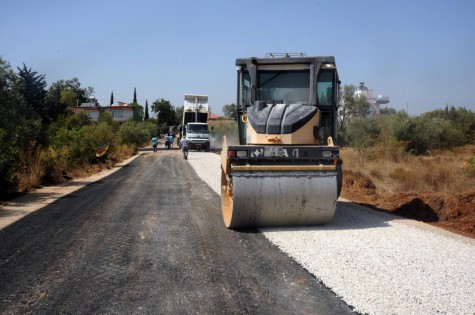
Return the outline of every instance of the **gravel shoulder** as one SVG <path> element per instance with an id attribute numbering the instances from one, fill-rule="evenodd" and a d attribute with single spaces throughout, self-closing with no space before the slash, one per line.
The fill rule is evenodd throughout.
<path id="1" fill-rule="evenodd" d="M 342 199 L 338 203 L 334 220 L 326 226 L 294 228 L 268 228 L 259 230 L 267 239 L 293 258 L 358 312 L 372 314 L 474 314 L 475 308 L 475 240 L 452 233 L 423 223 L 375 211 L 349 202 Z M 199 152 L 190 155 L 189 162 L 198 174 L 216 193 L 220 194 L 220 166 L 219 155 Z"/>

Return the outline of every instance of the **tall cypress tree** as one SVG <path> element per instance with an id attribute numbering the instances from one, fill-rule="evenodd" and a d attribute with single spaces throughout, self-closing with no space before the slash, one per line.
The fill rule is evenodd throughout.
<path id="1" fill-rule="evenodd" d="M 110 105 L 111 107 L 114 103 L 114 99 L 113 90 L 111 93 L 110 101 Z"/>
<path id="2" fill-rule="evenodd" d="M 149 119 L 148 104 L 148 100 L 146 100 L 145 112 L 144 117 L 144 121 L 150 120 Z"/>
<path id="3" fill-rule="evenodd" d="M 134 87 L 134 92 L 133 103 L 137 103 L 137 102 L 136 87 L 135 89 Z"/>
<path id="4" fill-rule="evenodd" d="M 36 71 L 32 71 L 31 68 L 27 68 L 25 64 L 23 64 L 23 68 L 16 67 L 19 71 L 20 85 L 20 93 L 23 97 L 27 105 L 31 108 L 45 120 L 48 118 L 45 115 L 45 104 L 47 91 L 46 90 L 46 84 L 45 75 L 39 75 Z"/>

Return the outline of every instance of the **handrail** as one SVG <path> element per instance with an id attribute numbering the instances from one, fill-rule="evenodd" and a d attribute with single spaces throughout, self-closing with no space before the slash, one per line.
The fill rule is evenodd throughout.
<path id="1" fill-rule="evenodd" d="M 307 57 L 305 53 L 301 53 L 302 52 L 298 53 L 266 53 L 265 58 L 281 58 L 288 57 L 286 58 L 295 57 Z"/>

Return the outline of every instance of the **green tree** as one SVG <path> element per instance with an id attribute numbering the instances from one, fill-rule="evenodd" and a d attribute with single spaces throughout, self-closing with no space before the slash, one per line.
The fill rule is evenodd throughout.
<path id="1" fill-rule="evenodd" d="M 394 115 L 398 112 L 393 108 L 389 107 L 383 107 L 385 108 L 380 108 L 380 115 L 383 116 L 389 116 Z"/>
<path id="2" fill-rule="evenodd" d="M 184 106 L 180 106 L 175 109 L 175 115 L 177 122 L 178 125 L 182 124 L 183 120 L 183 118 Z"/>
<path id="3" fill-rule="evenodd" d="M 355 101 L 354 97 L 356 90 L 356 86 L 352 85 L 344 85 L 343 91 L 340 99 L 338 111 L 338 115 L 339 125 L 340 131 L 345 131 L 348 121 L 350 117 L 351 109 L 354 105 Z"/>
<path id="4" fill-rule="evenodd" d="M 353 117 L 366 117 L 369 113 L 370 108 L 370 104 L 367 99 L 366 96 L 361 94 L 362 95 L 356 96 L 354 97 L 355 101 L 353 105 L 350 109 L 350 115 Z"/>
<path id="5" fill-rule="evenodd" d="M 449 121 L 454 128 L 462 132 L 462 135 L 464 143 L 473 143 L 475 140 L 475 113 L 463 107 L 458 108 L 446 106 L 445 110 L 435 110 L 431 112 L 424 114 L 430 117 L 443 119 Z"/>
<path id="6" fill-rule="evenodd" d="M 145 111 L 144 117 L 144 121 L 148 121 L 149 119 L 149 111 L 148 104 L 148 100 L 146 100 Z"/>
<path id="7" fill-rule="evenodd" d="M 143 106 L 142 106 L 137 103 L 133 103 L 131 104 L 133 107 L 133 120 L 138 122 L 143 121 L 144 117 L 144 110 Z"/>
<path id="8" fill-rule="evenodd" d="M 145 143 L 149 141 L 152 136 L 157 134 L 157 127 L 155 124 L 148 122 L 137 122 L 129 120 L 121 124 L 119 131 L 120 138 L 120 142 L 124 144 L 132 144 L 136 147 L 142 146 Z"/>
<path id="9" fill-rule="evenodd" d="M 361 95 L 357 96 L 355 94 L 356 90 L 356 86 L 352 85 L 345 85 L 343 89 L 342 95 L 340 98 L 338 113 L 340 131 L 344 131 L 350 120 L 357 117 L 365 117 L 369 114 L 370 104 L 367 99 L 365 95 Z"/>
<path id="10" fill-rule="evenodd" d="M 113 90 L 111 93 L 110 101 L 110 105 L 111 107 L 114 103 L 114 99 Z"/>
<path id="11" fill-rule="evenodd" d="M 138 122 L 144 120 L 144 110 L 143 106 L 139 105 L 137 101 L 136 87 L 135 89 L 134 87 L 133 101 L 131 105 L 133 106 L 133 120 Z"/>
<path id="12" fill-rule="evenodd" d="M 236 105 L 233 102 L 232 104 L 228 104 L 224 105 L 222 109 L 225 117 L 229 119 L 234 119 L 234 121 L 237 117 Z"/>
<path id="13" fill-rule="evenodd" d="M 22 81 L 12 70 L 10 64 L 0 57 L 0 193 L 15 189 L 17 183 L 14 174 L 19 164 L 21 151 L 34 146 L 39 136 L 41 128 L 41 121 L 31 106 L 27 104 L 20 91 L 24 88 Z"/>
<path id="14" fill-rule="evenodd" d="M 38 75 L 37 71 L 32 71 L 31 68 L 27 68 L 25 64 L 23 64 L 23 68 L 17 68 L 18 70 L 20 89 L 20 93 L 23 97 L 28 107 L 30 107 L 44 119 L 45 106 L 46 96 L 46 86 L 45 75 Z"/>
<path id="15" fill-rule="evenodd" d="M 54 121 L 61 115 L 66 113 L 68 106 L 77 106 L 84 102 L 88 102 L 89 97 L 93 95 L 94 91 L 93 87 L 82 88 L 78 78 L 74 78 L 70 80 L 60 80 L 53 83 L 48 90 L 46 97 L 45 117 L 50 121 Z"/>
<path id="16" fill-rule="evenodd" d="M 77 104 L 78 96 L 74 90 L 67 88 L 62 90 L 61 89 L 60 96 L 61 94 L 60 102 L 69 106 L 76 106 Z"/>
<path id="17" fill-rule="evenodd" d="M 168 125 L 169 126 L 178 124 L 177 123 L 177 118 L 176 120 L 175 110 L 171 103 L 167 100 L 160 98 L 162 99 L 158 99 L 154 102 L 153 103 L 151 107 L 153 112 L 157 114 L 157 118 L 158 124 L 162 124 L 164 123 Z"/>
<path id="18" fill-rule="evenodd" d="M 375 144 L 377 141 L 381 133 L 381 129 L 378 123 L 378 118 L 359 118 L 353 120 L 348 126 L 346 132 L 346 136 L 351 147 L 361 151 Z"/>

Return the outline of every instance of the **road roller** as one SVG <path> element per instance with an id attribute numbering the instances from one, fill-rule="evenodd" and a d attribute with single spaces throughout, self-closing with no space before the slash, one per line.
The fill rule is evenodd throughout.
<path id="1" fill-rule="evenodd" d="M 308 57 L 304 54 L 280 54 L 270 53 L 263 57 L 240 58 L 236 60 L 237 74 L 237 91 L 236 116 L 240 143 L 229 143 L 224 137 L 221 155 L 221 178 L 222 212 L 225 226 L 231 229 L 255 227 L 300 226 L 327 224 L 333 218 L 342 183 L 342 162 L 337 144 L 337 112 L 339 81 L 335 60 L 333 56 Z"/>

